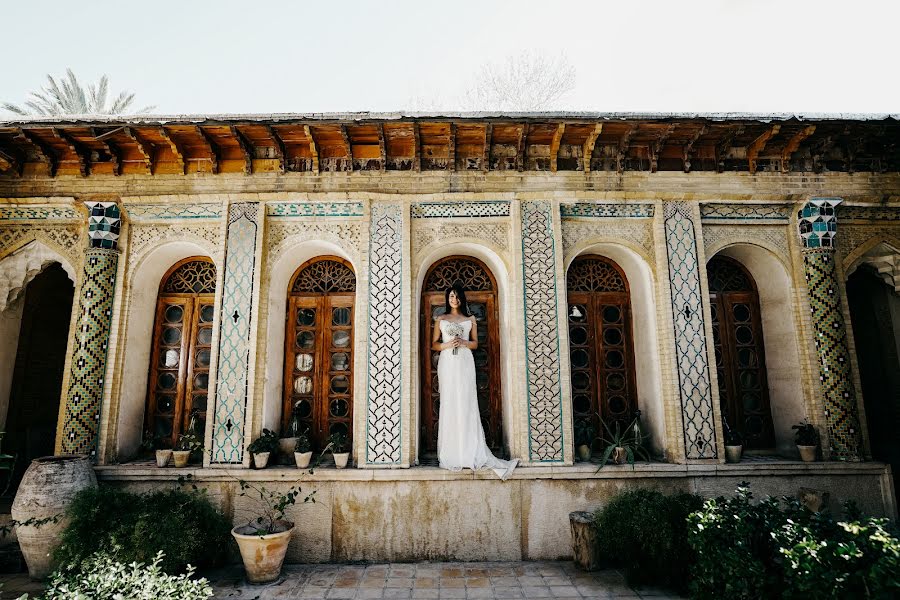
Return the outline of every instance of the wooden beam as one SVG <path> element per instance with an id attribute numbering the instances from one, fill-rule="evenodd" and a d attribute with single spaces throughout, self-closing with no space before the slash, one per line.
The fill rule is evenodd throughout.
<path id="1" fill-rule="evenodd" d="M 53 127 L 49 130 L 55 137 L 65 143 L 71 152 L 75 154 L 78 158 L 80 176 L 85 177 L 90 173 L 90 151 L 85 148 L 79 143 L 69 134 L 64 130 Z"/>
<path id="2" fill-rule="evenodd" d="M 90 131 L 95 140 L 103 146 L 106 153 L 110 155 L 114 175 L 118 176 L 122 174 L 122 162 L 120 149 L 111 142 L 107 140 L 107 136 L 104 134 L 99 134 L 93 126 Z"/>
<path id="3" fill-rule="evenodd" d="M 660 134 L 659 138 L 651 144 L 649 148 L 650 152 L 650 169 L 653 173 L 657 172 L 659 155 L 661 151 L 665 146 L 669 138 L 676 126 L 675 124 L 670 124 Z"/>
<path id="4" fill-rule="evenodd" d="M 167 132 L 164 127 L 160 126 L 157 130 L 159 134 L 167 144 L 172 152 L 175 156 L 179 164 L 183 174 L 187 174 L 187 162 L 183 150 Z"/>
<path id="5" fill-rule="evenodd" d="M 745 129 L 745 125 L 738 125 L 730 128 L 716 146 L 715 150 L 716 170 L 720 173 L 724 171 L 726 158 L 731 149 L 733 141 L 737 136 L 742 134 Z"/>
<path id="6" fill-rule="evenodd" d="M 155 170 L 153 160 L 153 155 L 154 151 L 152 145 L 145 142 L 139 137 L 136 131 L 127 126 L 123 128 L 123 133 L 136 144 L 137 149 L 142 156 L 146 168 L 149 174 L 153 175 Z"/>
<path id="7" fill-rule="evenodd" d="M 825 169 L 824 160 L 835 145 L 835 139 L 833 135 L 828 135 L 814 141 L 811 145 L 810 152 L 812 161 L 813 171 L 819 173 Z"/>
<path id="8" fill-rule="evenodd" d="M 40 160 L 48 165 L 49 172 L 51 177 L 55 176 L 57 172 L 59 161 L 59 157 L 54 148 L 29 131 L 22 129 L 17 137 L 20 136 L 33 146 L 36 150 Z"/>
<path id="9" fill-rule="evenodd" d="M 303 125 L 304 131 L 309 141 L 309 148 L 312 159 L 312 171 L 316 173 L 320 173 L 320 168 L 319 159 L 316 142 L 313 136 L 311 129 L 309 125 Z"/>
<path id="10" fill-rule="evenodd" d="M 247 175 L 252 174 L 252 165 L 253 151 L 252 146 L 240 130 L 239 130 L 234 126 L 230 126 L 230 131 L 238 143 L 242 154 L 244 158 L 244 174 Z"/>
<path id="11" fill-rule="evenodd" d="M 0 172 L 14 170 L 18 176 L 22 176 L 22 169 L 25 163 L 0 149 Z"/>
<path id="12" fill-rule="evenodd" d="M 749 145 L 747 149 L 748 169 L 751 174 L 755 173 L 757 169 L 757 159 L 760 153 L 765 147 L 769 139 L 775 135 L 780 131 L 781 124 L 774 124 Z"/>
<path id="13" fill-rule="evenodd" d="M 276 157 L 279 159 L 279 165 L 281 173 L 286 173 L 286 149 L 284 143 L 272 126 L 266 124 L 265 128 L 275 144 Z"/>
<path id="14" fill-rule="evenodd" d="M 706 125 L 702 125 L 688 141 L 682 149 L 683 169 L 684 173 L 689 173 L 692 166 L 691 160 L 695 144 L 701 137 L 707 133 L 708 129 Z"/>
<path id="15" fill-rule="evenodd" d="M 530 125 L 527 123 L 522 123 L 518 133 L 518 139 L 516 159 L 516 165 L 517 171 L 522 172 L 525 166 L 527 157 L 526 155 L 527 149 L 527 139 L 530 132 Z"/>
<path id="16" fill-rule="evenodd" d="M 385 136 L 383 123 L 378 123 L 377 126 L 379 150 L 380 162 L 380 171 L 384 172 L 386 169 L 386 161 L 387 161 Z"/>
<path id="17" fill-rule="evenodd" d="M 340 124 L 340 131 L 343 142 L 344 143 L 348 161 L 347 171 L 353 171 L 353 158 L 351 141 L 345 124 Z"/>
<path id="18" fill-rule="evenodd" d="M 413 132 L 413 170 L 417 172 L 421 170 L 421 153 L 420 130 L 418 122 L 412 122 Z"/>
<path id="19" fill-rule="evenodd" d="M 456 124 L 451 122 L 450 124 L 450 128 L 448 144 L 448 148 L 449 170 L 454 171 L 456 170 L 456 163 L 457 159 L 456 152 L 456 137 L 457 129 Z"/>
<path id="20" fill-rule="evenodd" d="M 804 140 L 813 134 L 816 129 L 816 125 L 809 125 L 793 135 L 789 140 L 782 151 L 781 166 L 782 173 L 788 173 L 790 170 L 790 165 L 791 155 L 796 152 L 803 140 Z"/>
<path id="21" fill-rule="evenodd" d="M 625 168 L 625 159 L 630 148 L 631 139 L 638 130 L 637 124 L 632 124 L 619 141 L 618 145 L 616 158 L 617 172 L 620 173 L 624 172 Z"/>
<path id="22" fill-rule="evenodd" d="M 492 146 L 492 125 L 489 121 L 485 126 L 484 143 L 482 159 L 481 163 L 482 171 L 486 172 L 490 170 Z"/>
<path id="23" fill-rule="evenodd" d="M 565 131 L 566 126 L 565 123 L 559 123 L 552 139 L 550 147 L 550 168 L 551 172 L 557 172 L 557 161 L 560 144 Z"/>
<path id="24" fill-rule="evenodd" d="M 212 173 L 217 174 L 219 170 L 220 152 L 215 142 L 210 134 L 209 134 L 199 126 L 195 126 L 195 130 L 203 141 L 210 156 L 211 169 Z"/>
<path id="25" fill-rule="evenodd" d="M 603 124 L 601 123 L 597 123 L 592 131 L 588 135 L 583 146 L 583 170 L 586 174 L 591 171 L 591 161 L 594 148 L 597 140 L 602 130 Z"/>

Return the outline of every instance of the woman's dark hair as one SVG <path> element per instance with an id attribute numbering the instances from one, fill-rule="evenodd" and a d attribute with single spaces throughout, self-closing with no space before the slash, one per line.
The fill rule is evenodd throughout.
<path id="1" fill-rule="evenodd" d="M 445 314 L 449 314 L 451 310 L 449 297 L 451 292 L 455 292 L 460 302 L 459 310 L 463 316 L 469 317 L 470 315 L 464 289 L 461 282 L 457 281 L 451 285 L 452 286 L 445 291 Z"/>

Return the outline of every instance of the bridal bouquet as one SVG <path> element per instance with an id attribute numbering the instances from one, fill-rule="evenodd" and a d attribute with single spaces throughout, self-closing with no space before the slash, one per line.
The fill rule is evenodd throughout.
<path id="1" fill-rule="evenodd" d="M 447 333 L 450 335 L 456 337 L 462 337 L 464 330 L 461 323 L 448 322 Z M 453 356 L 458 354 L 458 348 L 454 347 L 452 352 Z"/>

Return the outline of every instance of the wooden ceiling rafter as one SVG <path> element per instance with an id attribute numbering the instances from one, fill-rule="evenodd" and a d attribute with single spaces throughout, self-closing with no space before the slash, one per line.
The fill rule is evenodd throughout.
<path id="1" fill-rule="evenodd" d="M 702 125 L 687 142 L 682 149 L 682 160 L 683 172 L 688 173 L 691 171 L 692 165 L 692 157 L 696 143 L 707 133 L 708 129 L 707 125 Z"/>
<path id="2" fill-rule="evenodd" d="M 520 172 L 524 171 L 527 160 L 527 143 L 530 126 L 528 123 L 521 123 L 517 133 L 518 137 L 516 153 L 516 170 Z"/>
<path id="3" fill-rule="evenodd" d="M 51 145 L 44 142 L 41 138 L 25 129 L 19 129 L 16 137 L 20 137 L 32 146 L 40 161 L 48 165 L 48 169 L 51 177 L 55 176 L 57 172 L 60 158 L 58 153 L 53 149 Z"/>
<path id="4" fill-rule="evenodd" d="M 410 125 L 412 126 L 413 142 L 413 147 L 412 166 L 413 170 L 417 172 L 421 171 L 421 150 L 420 129 L 417 122 L 414 122 Z"/>
<path id="5" fill-rule="evenodd" d="M 320 171 L 320 164 L 317 144 L 312 132 L 310 125 L 304 125 L 303 128 L 305 134 L 309 142 L 309 151 L 311 156 L 312 172 L 318 174 Z"/>
<path id="6" fill-rule="evenodd" d="M 90 150 L 78 141 L 70 134 L 64 130 L 56 127 L 52 127 L 48 130 L 54 137 L 64 143 L 70 152 L 77 157 L 79 172 L 81 177 L 87 177 L 90 173 Z"/>
<path id="7" fill-rule="evenodd" d="M 660 153 L 667 143 L 669 138 L 676 128 L 676 123 L 671 123 L 661 131 L 660 136 L 649 145 L 650 172 L 656 173 L 658 169 L 658 162 Z"/>
<path id="8" fill-rule="evenodd" d="M 103 147 L 104 152 L 110 156 L 110 161 L 114 175 L 119 176 L 122 174 L 122 169 L 123 165 L 121 149 L 117 147 L 114 143 L 109 140 L 109 135 L 113 134 L 116 130 L 111 131 L 103 134 L 99 134 L 96 128 L 91 127 L 90 132 L 95 141 Z"/>
<path id="9" fill-rule="evenodd" d="M 144 164 L 148 174 L 153 175 L 155 172 L 153 161 L 153 146 L 143 141 L 139 135 L 131 127 L 125 126 L 122 131 L 124 135 L 130 139 L 135 145 L 139 153 L 142 157 L 142 161 Z"/>
<path id="10" fill-rule="evenodd" d="M 597 139 L 601 133 L 603 128 L 603 123 L 597 123 L 588 135 L 583 146 L 583 171 L 588 174 L 591 170 L 591 163 L 593 152 Z"/>
<path id="11" fill-rule="evenodd" d="M 195 130 L 203 144 L 209 155 L 209 159 L 212 173 L 216 175 L 219 171 L 219 165 L 221 158 L 221 153 L 217 145 L 212 136 L 199 126 L 195 126 Z"/>
<path id="12" fill-rule="evenodd" d="M 631 140 L 638 130 L 638 124 L 630 124 L 623 135 L 620 139 L 617 146 L 616 163 L 616 169 L 619 174 L 623 173 L 625 169 L 625 160 L 630 149 L 631 145 Z"/>
<path id="13" fill-rule="evenodd" d="M 7 171 L 14 171 L 16 175 L 21 177 L 24 166 L 24 161 L 18 159 L 10 154 L 8 154 L 1 149 L 0 150 L 0 172 Z"/>
<path id="14" fill-rule="evenodd" d="M 166 130 L 164 127 L 160 126 L 157 130 L 158 134 L 168 146 L 176 160 L 183 174 L 187 174 L 188 161 L 187 160 L 183 149 Z M 158 163 L 159 159 L 157 158 L 156 162 Z"/>
<path id="15" fill-rule="evenodd" d="M 386 170 L 387 162 L 387 154 L 384 127 L 383 123 L 376 124 L 377 130 L 380 162 L 379 169 L 382 173 Z"/>
<path id="16" fill-rule="evenodd" d="M 814 133 L 816 129 L 816 125 L 809 125 L 796 133 L 789 139 L 782 151 L 781 158 L 781 173 L 788 173 L 790 170 L 790 163 L 793 153 L 799 149 L 800 144 Z"/>
<path id="17" fill-rule="evenodd" d="M 286 172 L 287 156 L 286 147 L 282 139 L 272 125 L 265 125 L 264 128 L 267 134 L 269 135 L 273 142 L 276 156 L 279 162 L 279 169 L 282 174 Z"/>
<path id="18" fill-rule="evenodd" d="M 451 122 L 449 127 L 448 144 L 448 167 L 450 171 L 455 171 L 457 167 L 456 165 L 457 161 L 456 142 L 457 126 L 455 122 Z"/>
<path id="19" fill-rule="evenodd" d="M 777 134 L 778 134 L 782 125 L 777 123 L 770 126 L 747 147 L 747 151 L 748 169 L 751 174 L 755 174 L 757 169 L 757 162 L 759 155 L 764 149 L 769 140 Z"/>
<path id="20" fill-rule="evenodd" d="M 244 160 L 243 174 L 248 175 L 253 174 L 253 147 L 247 138 L 236 126 L 232 125 L 230 128 L 230 132 L 237 142 L 239 148 Z"/>
<path id="21" fill-rule="evenodd" d="M 492 123 L 488 122 L 484 126 L 484 140 L 483 153 L 481 159 L 481 170 L 486 172 L 490 170 L 492 145 L 493 139 L 493 127 Z"/>
<path id="22" fill-rule="evenodd" d="M 344 168 L 347 171 L 353 171 L 353 160 L 352 143 L 347 128 L 346 124 L 341 124 L 339 128 L 342 141 L 346 155 L 346 164 Z"/>
<path id="23" fill-rule="evenodd" d="M 566 123 L 558 123 L 552 139 L 549 150 L 550 166 L 551 172 L 556 172 L 558 164 L 558 155 L 561 141 L 565 132 L 566 127 Z"/>

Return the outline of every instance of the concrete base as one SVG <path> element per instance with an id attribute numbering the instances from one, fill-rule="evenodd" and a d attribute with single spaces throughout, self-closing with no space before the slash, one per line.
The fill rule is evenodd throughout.
<path id="1" fill-rule="evenodd" d="M 239 496 L 238 478 L 261 483 L 272 490 L 300 484 L 304 494 L 315 491 L 315 503 L 299 504 L 288 511 L 287 518 L 296 523 L 286 562 L 372 561 L 389 562 L 432 560 L 501 561 L 570 559 L 572 554 L 568 514 L 575 510 L 596 510 L 621 491 L 643 487 L 668 492 L 693 492 L 707 497 L 732 494 L 740 481 L 749 481 L 756 497 L 796 495 L 801 487 L 830 492 L 830 510 L 838 512 L 843 501 L 853 498 L 865 514 L 897 518 L 890 467 L 880 463 L 745 462 L 736 464 L 708 464 L 692 465 L 658 464 L 607 466 L 597 473 L 595 466 L 517 468 L 510 480 L 502 483 L 490 471 L 454 473 L 428 466 L 402 470 L 319 469 L 312 475 L 293 467 L 258 470 L 188 469 L 161 469 L 148 465 L 101 466 L 95 469 L 100 482 L 139 491 L 172 485 L 178 477 L 191 474 L 194 483 L 209 490 L 210 497 L 238 526 L 251 520 L 250 501 Z"/>

